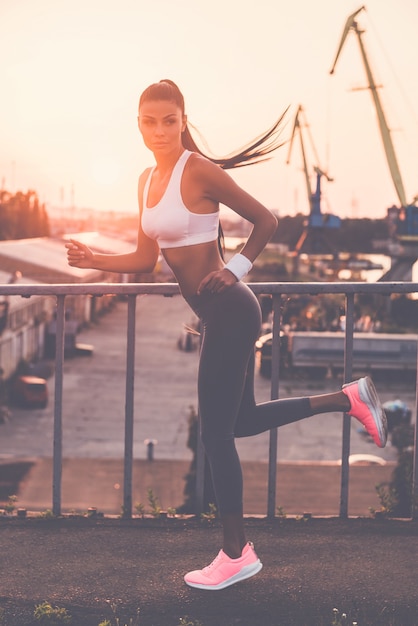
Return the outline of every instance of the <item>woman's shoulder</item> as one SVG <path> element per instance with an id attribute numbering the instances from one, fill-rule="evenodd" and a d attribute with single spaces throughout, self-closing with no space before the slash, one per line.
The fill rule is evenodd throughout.
<path id="1" fill-rule="evenodd" d="M 191 152 L 187 161 L 187 168 L 191 175 L 202 176 L 209 176 L 220 169 L 219 166 L 212 161 L 208 158 L 196 152 Z"/>
<path id="2" fill-rule="evenodd" d="M 138 180 L 138 187 L 144 186 L 146 181 L 148 178 L 153 168 L 154 167 L 148 167 L 140 173 Z"/>
<path id="3" fill-rule="evenodd" d="M 148 167 L 140 173 L 139 177 L 139 181 L 140 180 L 144 178 L 146 179 L 154 168 L 155 167 L 152 166 Z"/>
<path id="4" fill-rule="evenodd" d="M 139 207 L 141 211 L 142 209 L 142 198 L 144 191 L 145 185 L 153 168 L 149 167 L 144 170 L 139 176 L 138 181 L 138 190 L 137 188 Z"/>

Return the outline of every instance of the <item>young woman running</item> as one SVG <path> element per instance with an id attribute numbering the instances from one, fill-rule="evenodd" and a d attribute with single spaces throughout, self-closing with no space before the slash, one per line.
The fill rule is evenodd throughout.
<path id="1" fill-rule="evenodd" d="M 275 231 L 278 222 L 271 212 L 237 185 L 224 170 L 257 162 L 278 147 L 279 120 L 270 131 L 242 151 L 226 159 L 215 160 L 205 157 L 192 138 L 187 121 L 183 97 L 177 86 L 171 80 L 163 80 L 146 88 L 139 100 L 138 124 L 144 143 L 153 153 L 157 165 L 144 171 L 139 178 L 138 195 L 140 218 L 137 248 L 133 253 L 114 255 L 96 254 L 83 244 L 74 240 L 67 244 L 68 261 L 71 266 L 123 273 L 152 272 L 160 250 L 179 283 L 182 295 L 202 322 L 203 332 L 198 378 L 198 394 L 202 441 L 210 466 L 223 532 L 223 547 L 210 566 L 186 574 L 184 580 L 189 586 L 211 590 L 221 589 L 255 575 L 263 567 L 252 544 L 246 540 L 243 518 L 243 492 L 241 467 L 234 441 L 236 437 L 247 437 L 320 413 L 342 411 L 359 419 L 379 447 L 385 447 L 387 435 L 386 418 L 371 380 L 367 377 L 343 386 L 340 392 L 309 397 L 282 399 L 256 404 L 254 397 L 254 344 L 260 332 L 261 317 L 259 303 L 251 290 L 241 281 Z M 252 231 L 241 251 L 224 264 L 218 241 L 220 203 L 227 206 L 252 224 Z"/>

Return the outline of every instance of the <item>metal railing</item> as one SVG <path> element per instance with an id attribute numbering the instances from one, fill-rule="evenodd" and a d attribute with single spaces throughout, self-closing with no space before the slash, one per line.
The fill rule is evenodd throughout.
<path id="1" fill-rule="evenodd" d="M 53 460 L 52 509 L 54 515 L 59 516 L 61 511 L 62 452 L 63 448 L 62 433 L 63 376 L 65 326 L 65 296 L 93 296 L 114 295 L 126 297 L 128 301 L 127 320 L 126 375 L 123 510 L 124 517 L 132 516 L 132 486 L 133 452 L 135 357 L 135 332 L 137 296 L 145 294 L 167 296 L 179 295 L 178 284 L 168 283 L 153 284 L 145 283 L 101 283 L 97 284 L 23 285 L 0 285 L 0 296 L 52 296 L 56 298 L 57 307 L 56 312 L 57 323 L 56 334 Z M 346 322 L 345 334 L 344 383 L 352 379 L 353 361 L 354 315 L 355 297 L 360 294 L 378 295 L 390 297 L 394 294 L 418 294 L 418 283 L 402 282 L 358 283 L 249 283 L 249 287 L 258 295 L 270 295 L 272 299 L 273 329 L 271 387 L 271 399 L 279 398 L 280 329 L 283 299 L 293 295 L 307 295 L 314 296 L 338 294 L 344 297 Z M 350 417 L 344 414 L 342 434 L 342 456 L 340 498 L 340 518 L 348 517 L 350 434 Z M 267 499 L 267 517 L 274 517 L 276 509 L 276 477 L 278 428 L 270 430 Z M 412 517 L 416 519 L 418 512 L 418 442 L 417 427 L 415 429 L 413 460 L 412 499 Z M 203 450 L 199 445 L 197 468 L 197 502 L 202 512 L 204 476 Z M 415 416 L 418 410 L 418 397 L 416 393 Z"/>

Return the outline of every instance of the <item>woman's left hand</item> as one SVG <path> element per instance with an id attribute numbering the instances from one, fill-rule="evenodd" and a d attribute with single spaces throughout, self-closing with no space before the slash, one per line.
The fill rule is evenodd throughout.
<path id="1" fill-rule="evenodd" d="M 211 293 L 220 293 L 224 291 L 233 285 L 237 282 L 237 278 L 227 269 L 224 269 L 210 272 L 201 282 L 196 293 L 200 294 L 205 290 Z"/>

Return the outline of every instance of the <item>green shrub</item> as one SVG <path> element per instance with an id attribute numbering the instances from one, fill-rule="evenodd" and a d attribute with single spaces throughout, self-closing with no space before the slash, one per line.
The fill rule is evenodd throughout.
<path id="1" fill-rule="evenodd" d="M 65 608 L 54 607 L 48 602 L 44 602 L 35 607 L 34 617 L 40 624 L 45 625 L 58 626 L 62 624 L 71 624 L 72 620 L 71 616 Z"/>

